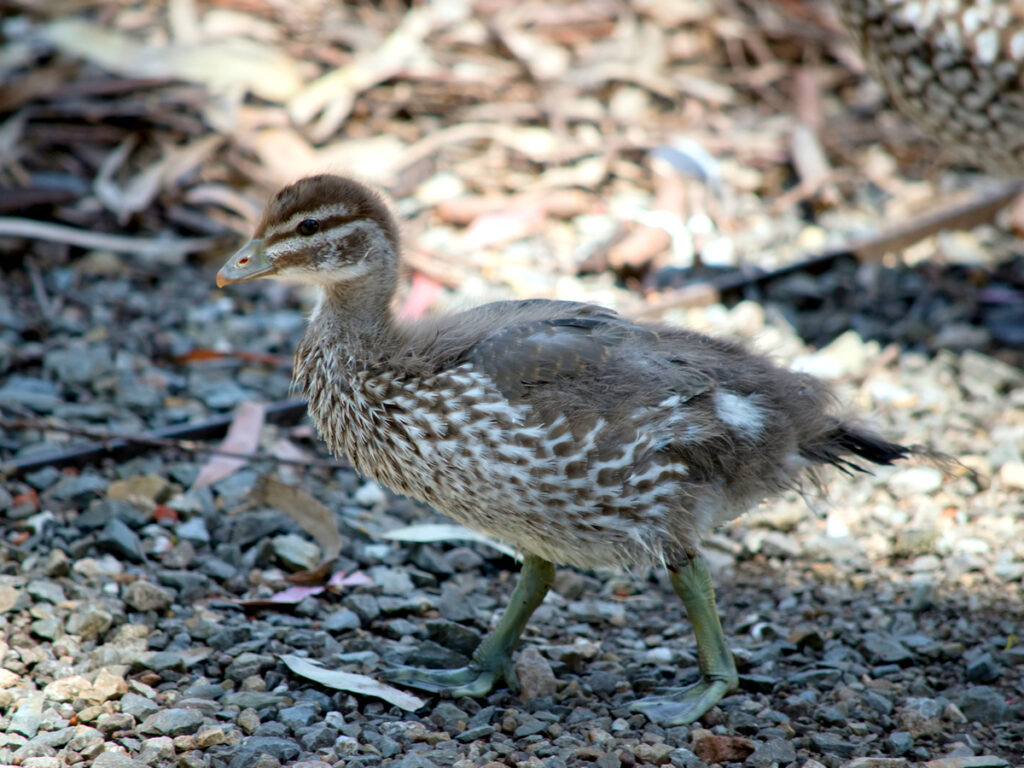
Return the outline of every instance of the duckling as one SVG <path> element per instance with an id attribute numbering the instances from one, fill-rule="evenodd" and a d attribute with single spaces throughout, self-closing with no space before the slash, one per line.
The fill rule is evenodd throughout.
<path id="1" fill-rule="evenodd" d="M 270 276 L 316 286 L 320 296 L 295 356 L 294 381 L 306 398 L 314 427 L 333 453 L 347 455 L 359 472 L 400 493 L 426 503 L 468 527 L 505 541 L 523 553 L 523 567 L 508 608 L 464 668 L 449 671 L 398 667 L 384 675 L 417 688 L 459 696 L 486 696 L 501 680 L 515 686 L 511 656 L 529 618 L 553 583 L 556 563 L 585 568 L 632 564 L 664 566 L 695 630 L 700 678 L 694 685 L 634 702 L 634 710 L 670 724 L 693 723 L 737 685 L 736 669 L 719 620 L 711 578 L 699 548 L 706 533 L 764 500 L 817 479 L 822 465 L 859 469 L 859 460 L 886 465 L 907 455 L 909 450 L 842 416 L 829 386 L 810 376 L 783 368 L 731 341 L 668 325 L 640 324 L 593 304 L 547 300 L 503 301 L 428 320 L 402 322 L 392 311 L 401 254 L 398 227 L 384 199 L 354 179 L 320 174 L 284 187 L 269 201 L 253 238 L 218 271 L 218 286 Z"/>

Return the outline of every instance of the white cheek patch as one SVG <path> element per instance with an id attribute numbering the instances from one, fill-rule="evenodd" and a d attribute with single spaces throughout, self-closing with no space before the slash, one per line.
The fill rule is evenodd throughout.
<path id="1" fill-rule="evenodd" d="M 343 265 L 327 270 L 319 270 L 304 266 L 288 266 L 278 271 L 275 276 L 286 281 L 320 285 L 326 285 L 353 280 L 365 276 L 371 271 L 372 266 L 366 260 Z"/>
<path id="2" fill-rule="evenodd" d="M 764 410 L 753 402 L 751 397 L 744 397 L 727 390 L 717 389 L 714 396 L 716 414 L 720 420 L 735 430 L 744 437 L 752 438 L 764 429 L 765 416 Z"/>

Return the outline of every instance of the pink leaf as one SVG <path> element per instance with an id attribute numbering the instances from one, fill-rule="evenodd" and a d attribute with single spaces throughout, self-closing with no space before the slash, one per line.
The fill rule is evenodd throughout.
<path id="1" fill-rule="evenodd" d="M 328 586 L 335 587 L 364 586 L 368 586 L 373 584 L 373 580 L 361 571 L 358 570 L 349 574 L 340 571 L 332 574 L 328 582 Z"/>
<path id="2" fill-rule="evenodd" d="M 257 450 L 260 433 L 264 424 L 265 410 L 262 404 L 247 401 L 243 401 L 237 408 L 225 438 L 219 446 L 221 450 L 241 454 L 254 454 Z M 232 456 L 213 454 L 202 467 L 192 487 L 196 488 L 212 484 L 229 476 L 248 463 L 245 459 Z"/>
<path id="3" fill-rule="evenodd" d="M 276 603 L 296 604 L 306 597 L 316 595 L 322 593 L 325 588 L 321 586 L 291 586 L 271 596 L 269 600 Z"/>

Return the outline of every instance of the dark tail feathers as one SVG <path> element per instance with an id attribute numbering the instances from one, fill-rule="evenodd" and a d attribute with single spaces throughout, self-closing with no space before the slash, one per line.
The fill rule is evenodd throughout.
<path id="1" fill-rule="evenodd" d="M 854 461 L 850 460 L 849 456 L 856 456 L 875 464 L 888 465 L 899 459 L 907 458 L 910 454 L 915 453 L 916 449 L 890 442 L 875 433 L 845 423 L 838 423 L 835 429 L 823 436 L 811 445 L 805 445 L 801 450 L 802 457 L 815 462 L 835 465 L 847 473 L 854 471 L 868 471 Z"/>
<path id="2" fill-rule="evenodd" d="M 837 445 L 845 452 L 852 453 L 873 463 L 883 465 L 888 465 L 899 459 L 907 458 L 914 450 L 905 446 L 887 441 L 877 434 L 862 431 L 841 424 L 836 439 Z"/>

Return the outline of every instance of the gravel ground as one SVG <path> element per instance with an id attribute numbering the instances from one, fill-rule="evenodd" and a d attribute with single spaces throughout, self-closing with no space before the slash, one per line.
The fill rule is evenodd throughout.
<path id="1" fill-rule="evenodd" d="M 835 328 L 883 328 L 882 344 L 847 331 L 830 342 L 809 308 L 789 302 L 669 312 L 665 319 L 742 335 L 802 368 L 840 379 L 841 390 L 896 440 L 933 445 L 958 457 L 975 475 L 910 464 L 834 481 L 828 502 L 788 498 L 724 527 L 707 543 L 725 629 L 741 669 L 741 688 L 693 726 L 665 728 L 627 710 L 631 700 L 663 686 L 688 682 L 695 674 L 693 633 L 661 573 L 559 571 L 557 583 L 528 628 L 517 660 L 523 691 L 498 690 L 481 701 L 428 699 L 425 708 L 410 714 L 372 698 L 326 688 L 293 674 L 280 658 L 287 653 L 319 660 L 328 668 L 371 674 L 383 663 L 461 664 L 507 598 L 517 570 L 512 559 L 481 543 L 388 543 L 378 533 L 437 515 L 377 489 L 343 468 L 251 465 L 208 487 L 190 489 L 204 460 L 167 449 L 70 472 L 47 466 L 1 488 L 0 599 L 0 763 L 25 766 L 341 766 L 601 766 L 745 764 L 750 766 L 982 768 L 1024 763 L 1024 645 L 1020 645 L 1024 542 L 1024 376 L 1012 352 L 972 352 L 970 316 L 936 349 L 870 311 L 880 301 L 864 268 L 849 273 L 856 286 L 827 313 Z M 214 293 L 210 265 L 183 264 L 156 276 L 96 254 L 39 273 L 11 272 L 0 301 L 0 393 L 5 412 L 128 433 L 228 412 L 245 399 L 274 400 L 288 396 L 288 358 L 304 323 L 299 296 L 264 285 Z M 286 586 L 285 574 L 320 554 L 298 526 L 251 495 L 262 472 L 302 486 L 332 509 L 344 537 L 336 571 L 365 573 L 372 584 L 332 588 L 282 610 L 244 610 L 239 601 L 269 597 Z M 59 448 L 76 439 L 54 430 L 6 429 L 0 435 L 5 458 Z M 178 358 L 199 346 L 282 356 L 283 364 L 222 359 L 184 365 Z M 326 459 L 306 428 L 267 427 L 260 441 L 266 449 L 284 439 Z M 799 294 L 810 278 L 798 275 L 776 289 L 780 300 Z M 606 283 L 580 281 L 578 298 L 607 293 Z M 789 325 L 830 343 L 815 352 Z"/>

